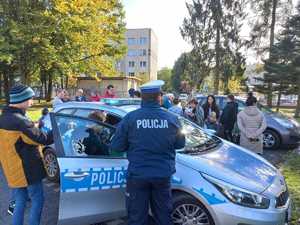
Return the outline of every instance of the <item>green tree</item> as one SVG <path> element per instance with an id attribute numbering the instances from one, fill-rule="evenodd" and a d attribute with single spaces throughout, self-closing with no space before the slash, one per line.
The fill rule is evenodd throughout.
<path id="1" fill-rule="evenodd" d="M 172 69 L 165 67 L 161 69 L 158 72 L 157 78 L 160 80 L 161 80 L 165 81 L 165 85 L 163 86 L 163 90 L 166 91 L 170 92 L 172 90 L 171 83 Z"/>
<path id="2" fill-rule="evenodd" d="M 297 107 L 295 113 L 295 117 L 299 117 L 300 115 L 300 62 L 300 3 L 299 1 L 297 8 L 297 13 L 290 18 L 286 24 L 285 28 L 284 33 L 291 41 L 291 45 L 293 46 L 293 51 L 289 52 L 289 55 L 291 55 L 291 60 L 289 64 L 289 73 L 290 79 L 289 79 L 293 87 L 292 92 L 298 96 Z"/>
<path id="3" fill-rule="evenodd" d="M 270 53 L 268 61 L 273 61 L 275 54 L 273 51 L 276 37 L 275 32 L 276 28 L 286 19 L 286 15 L 291 15 L 292 0 L 258 0 L 256 1 L 250 1 L 251 7 L 257 18 L 252 25 L 252 29 L 250 35 L 251 37 L 250 46 L 254 46 L 258 54 L 262 54 L 266 52 Z M 264 81 L 266 83 L 264 92 L 267 96 L 267 102 L 268 106 L 272 106 L 272 83 L 270 79 L 271 74 L 267 74 Z M 264 46 L 264 39 L 269 38 L 268 46 Z"/>
<path id="4" fill-rule="evenodd" d="M 224 66 L 223 61 L 229 64 L 233 64 L 241 48 L 244 44 L 240 37 L 241 23 L 245 16 L 243 11 L 244 7 L 244 1 L 240 0 L 229 1 L 225 0 L 194 0 L 186 5 L 189 13 L 188 17 L 184 19 L 183 26 L 181 27 L 181 31 L 183 38 L 191 43 L 193 47 L 193 52 L 197 62 L 201 62 L 204 66 L 209 68 L 213 66 L 214 70 L 214 91 L 216 95 L 219 91 L 219 86 L 220 80 L 224 74 L 223 70 Z"/>
<path id="5" fill-rule="evenodd" d="M 265 65 L 264 84 L 260 87 L 260 91 L 263 92 L 265 88 L 268 91 L 275 92 L 278 94 L 277 105 L 277 110 L 279 110 L 280 104 L 281 94 L 298 94 L 298 102 L 296 111 L 294 116 L 298 117 L 300 112 L 300 70 L 299 66 L 300 60 L 300 15 L 299 17 L 300 9 L 300 3 L 297 8 L 298 13 L 288 19 L 284 26 L 284 29 L 281 33 L 278 39 L 278 42 L 273 45 L 271 50 L 272 54 L 272 57 L 265 61 Z M 268 84 L 271 83 L 272 85 L 271 89 L 269 89 Z"/>
<path id="6" fill-rule="evenodd" d="M 0 2 L 0 17 L 1 21 L 0 26 L 0 72 L 2 75 L 6 94 L 10 86 L 15 82 L 16 78 L 24 83 L 29 84 L 40 81 L 47 93 L 47 99 L 50 100 L 52 92 L 53 84 L 59 81 L 62 85 L 67 86 L 69 77 L 83 73 L 91 76 L 95 76 L 100 73 L 104 75 L 112 75 L 115 73 L 114 68 L 115 61 L 122 57 L 127 48 L 123 44 L 125 29 L 123 6 L 119 0 L 74 0 L 70 1 L 60 0 L 4 0 Z"/>
<path id="7" fill-rule="evenodd" d="M 172 70 L 171 82 L 173 89 L 177 92 L 181 92 L 181 81 L 185 79 L 184 78 L 186 71 L 187 57 L 187 53 L 184 53 L 176 60 Z"/>
<path id="8" fill-rule="evenodd" d="M 205 78 L 209 75 L 211 68 L 204 62 L 197 60 L 198 59 L 193 50 L 190 52 L 181 54 L 181 55 L 176 61 L 172 70 L 172 76 L 171 78 L 172 82 L 171 82 L 173 89 L 177 91 L 178 92 L 187 91 L 189 90 L 183 90 L 183 83 L 189 87 L 188 89 L 199 89 L 201 85 Z"/>

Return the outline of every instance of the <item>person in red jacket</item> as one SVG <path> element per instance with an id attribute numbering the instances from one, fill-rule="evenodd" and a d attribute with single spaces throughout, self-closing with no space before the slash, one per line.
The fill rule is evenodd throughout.
<path id="1" fill-rule="evenodd" d="M 99 94 L 95 91 L 93 91 L 92 90 L 91 95 L 89 99 L 89 101 L 94 102 L 99 102 L 101 98 Z"/>
<path id="2" fill-rule="evenodd" d="M 116 98 L 116 95 L 114 90 L 114 86 L 110 84 L 111 85 L 108 85 L 105 92 L 103 97 L 106 98 Z"/>

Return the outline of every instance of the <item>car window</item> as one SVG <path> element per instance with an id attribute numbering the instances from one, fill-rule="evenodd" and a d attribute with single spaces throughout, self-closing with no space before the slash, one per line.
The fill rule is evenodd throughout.
<path id="1" fill-rule="evenodd" d="M 204 97 L 199 97 L 197 98 L 198 102 L 201 106 L 204 105 L 204 104 L 206 100 L 206 98 Z"/>
<path id="2" fill-rule="evenodd" d="M 258 107 L 262 112 L 267 113 L 274 113 L 271 108 L 270 108 L 266 106 L 260 105 L 262 104 L 257 104 Z"/>
<path id="3" fill-rule="evenodd" d="M 114 132 L 114 129 L 110 127 L 103 124 L 99 124 L 93 121 L 78 118 L 61 116 L 56 116 L 56 120 L 64 151 L 66 156 L 75 157 L 87 157 L 91 156 L 108 157 L 112 156 L 114 157 L 116 156 L 115 152 L 113 155 L 109 150 L 109 145 Z"/>
<path id="4" fill-rule="evenodd" d="M 93 110 L 87 109 L 77 109 L 74 114 L 74 115 L 79 117 L 88 118 L 92 111 Z"/>
<path id="5" fill-rule="evenodd" d="M 243 109 L 247 106 L 246 105 L 243 101 L 239 100 L 237 101 L 238 105 L 238 110 L 240 111 L 245 110 Z"/>
<path id="6" fill-rule="evenodd" d="M 59 111 L 57 112 L 61 114 L 71 115 L 74 111 L 74 109 L 73 108 L 69 108 L 67 109 L 63 109 Z"/>
<path id="7" fill-rule="evenodd" d="M 225 98 L 221 97 L 216 97 L 216 103 L 220 110 L 223 110 L 226 104 L 226 102 Z"/>
<path id="8" fill-rule="evenodd" d="M 115 115 L 108 113 L 106 116 L 106 121 L 105 121 L 106 123 L 111 125 L 113 126 L 117 126 L 117 125 L 122 119 L 119 117 Z"/>

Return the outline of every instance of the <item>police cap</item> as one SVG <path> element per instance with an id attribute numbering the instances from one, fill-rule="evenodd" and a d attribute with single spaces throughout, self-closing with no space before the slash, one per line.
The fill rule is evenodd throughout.
<path id="1" fill-rule="evenodd" d="M 145 85 L 140 86 L 141 93 L 149 94 L 154 93 L 159 93 L 161 92 L 161 88 L 165 83 L 164 81 L 160 80 L 156 80 L 143 84 Z"/>

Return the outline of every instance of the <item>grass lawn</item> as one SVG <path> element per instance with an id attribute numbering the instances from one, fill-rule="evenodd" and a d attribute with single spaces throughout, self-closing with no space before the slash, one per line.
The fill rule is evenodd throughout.
<path id="1" fill-rule="evenodd" d="M 35 101 L 33 107 L 32 107 L 27 110 L 27 114 L 31 119 L 31 120 L 35 122 L 38 121 L 41 116 L 41 112 L 43 108 L 47 107 L 49 110 L 50 112 L 52 109 L 52 103 L 50 102 L 40 101 L 42 102 Z M 5 104 L 6 103 L 2 101 L 1 103 L 0 101 L 0 107 L 3 107 Z"/>
<path id="2" fill-rule="evenodd" d="M 291 194 L 293 203 L 293 218 L 291 224 L 292 225 L 299 225 L 298 221 L 300 220 L 300 155 L 296 153 L 292 152 L 294 153 L 289 153 L 286 158 L 286 160 L 281 169 L 288 185 L 290 194 Z"/>
<path id="3" fill-rule="evenodd" d="M 27 110 L 27 116 L 31 118 L 31 120 L 35 122 L 38 121 L 41 116 L 41 112 L 44 107 L 47 107 L 47 105 L 45 106 L 35 106 Z M 52 109 L 48 107 L 49 111 L 53 110 Z"/>

